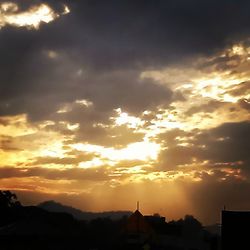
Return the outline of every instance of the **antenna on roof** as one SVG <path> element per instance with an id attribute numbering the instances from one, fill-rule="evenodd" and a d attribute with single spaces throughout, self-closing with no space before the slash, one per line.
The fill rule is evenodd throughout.
<path id="1" fill-rule="evenodd" d="M 137 201 L 137 209 L 139 212 L 139 201 Z"/>

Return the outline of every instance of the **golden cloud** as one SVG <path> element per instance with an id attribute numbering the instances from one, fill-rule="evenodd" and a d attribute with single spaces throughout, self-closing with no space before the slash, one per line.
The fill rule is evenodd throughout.
<path id="1" fill-rule="evenodd" d="M 39 29 L 41 23 L 49 23 L 60 17 L 61 15 L 68 14 L 70 11 L 68 7 L 64 5 L 64 11 L 60 14 L 55 12 L 51 7 L 45 4 L 36 5 L 29 8 L 28 10 L 24 11 L 19 11 L 19 7 L 17 4 L 10 2 L 5 2 L 1 4 L 0 5 L 0 28 L 7 26 L 7 25 L 19 27 L 25 27 L 35 29 Z"/>

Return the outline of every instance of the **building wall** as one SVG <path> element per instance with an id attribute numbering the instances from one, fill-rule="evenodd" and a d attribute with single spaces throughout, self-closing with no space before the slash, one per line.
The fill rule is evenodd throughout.
<path id="1" fill-rule="evenodd" d="M 222 250 L 239 250 L 250 249 L 250 212 L 225 211 L 222 211 L 222 229 L 221 227 L 222 233 Z"/>

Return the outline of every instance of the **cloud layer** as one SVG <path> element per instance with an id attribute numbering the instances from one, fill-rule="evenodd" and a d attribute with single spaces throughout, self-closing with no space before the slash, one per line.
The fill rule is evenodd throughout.
<path id="1" fill-rule="evenodd" d="M 219 212 L 224 204 L 236 209 L 250 209 L 250 203 L 246 202 L 249 186 L 249 163 L 250 104 L 249 77 L 250 57 L 249 32 L 250 18 L 248 12 L 250 3 L 244 0 L 198 1 L 165 0 L 123 1 L 78 1 L 74 0 L 56 1 L 29 0 L 25 1 L 11 1 L 0 4 L 0 55 L 0 188 L 14 190 L 19 193 L 23 201 L 30 204 L 52 197 L 71 205 L 90 210 L 121 209 L 130 209 L 138 199 L 145 203 L 145 213 L 159 212 L 173 219 L 191 212 L 205 223 L 217 222 Z M 239 191 L 233 190 L 236 185 Z"/>

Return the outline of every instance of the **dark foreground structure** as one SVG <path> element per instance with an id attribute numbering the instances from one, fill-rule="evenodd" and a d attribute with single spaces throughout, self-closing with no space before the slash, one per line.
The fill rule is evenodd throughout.
<path id="1" fill-rule="evenodd" d="M 221 230 L 222 236 L 222 250 L 239 250 L 250 249 L 250 211 L 228 211 L 224 210 L 223 212 L 222 210 L 222 226 Z"/>
<path id="2" fill-rule="evenodd" d="M 94 250 L 187 250 L 218 250 L 218 236 L 206 231 L 200 222 L 190 215 L 186 215 L 184 219 L 167 222 L 165 218 L 159 215 L 147 216 L 142 215 L 138 209 L 129 216 L 125 216 L 116 220 L 112 220 L 109 218 L 98 218 L 88 221 L 78 220 L 68 213 L 56 212 L 51 212 L 36 206 L 22 206 L 17 200 L 16 195 L 8 191 L 0 191 L 0 250 Z"/>

